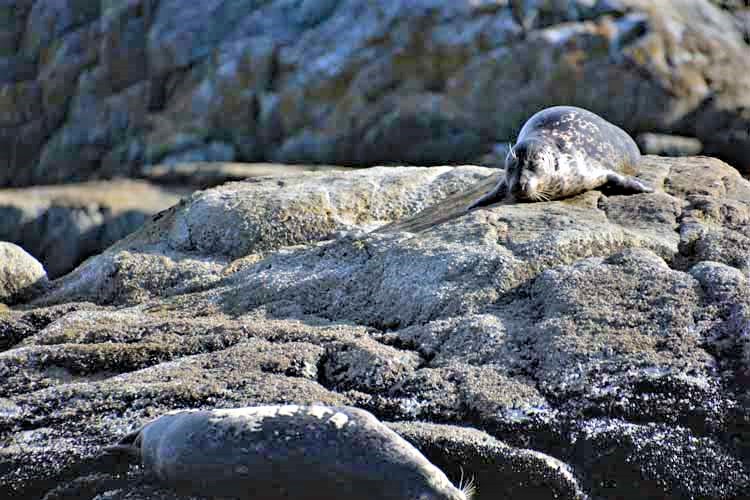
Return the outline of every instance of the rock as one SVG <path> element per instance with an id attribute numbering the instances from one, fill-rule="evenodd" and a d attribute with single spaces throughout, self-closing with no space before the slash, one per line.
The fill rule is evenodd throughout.
<path id="1" fill-rule="evenodd" d="M 170 192 L 140 181 L 118 181 L 85 183 L 77 185 L 42 187 L 0 190 L 0 239 L 14 242 L 24 247 L 46 265 L 50 278 L 56 278 L 71 270 L 86 258 L 97 253 L 141 226 L 149 216 L 179 201 L 178 192 Z"/>
<path id="2" fill-rule="evenodd" d="M 94 308 L 94 304 L 78 303 L 73 303 L 47 308 L 37 308 L 22 312 L 19 312 L 0 306 L 0 349 L 5 350 L 18 344 L 26 338 L 31 336 L 54 321 L 67 314 L 80 310 Z"/>
<path id="3" fill-rule="evenodd" d="M 413 444 L 441 469 L 466 482 L 472 481 L 479 493 L 473 497 L 477 500 L 496 498 L 583 499 L 588 498 L 568 466 L 552 457 L 530 450 L 513 448 L 493 438 L 487 434 L 470 428 L 414 422 L 390 423 L 391 428 Z"/>
<path id="4" fill-rule="evenodd" d="M 344 390 L 349 389 L 355 389 L 364 392 L 374 393 L 386 391 L 407 378 L 420 365 L 422 360 L 416 353 L 404 351 L 383 345 L 374 340 L 369 342 L 365 341 L 349 342 L 334 345 L 329 348 L 323 369 L 326 382 L 330 385 Z"/>
<path id="5" fill-rule="evenodd" d="M 12 304 L 29 300 L 42 293 L 48 284 L 47 275 L 43 266 L 35 259 L 20 247 L 11 243 L 0 241 L 0 302 L 7 304 Z"/>
<path id="6" fill-rule="evenodd" d="M 636 139 L 642 154 L 672 156 L 693 156 L 699 154 L 702 149 L 702 145 L 700 141 L 694 138 L 662 134 L 645 133 L 639 135 Z"/>
<path id="7" fill-rule="evenodd" d="M 173 409 L 231 407 L 278 403 L 350 405 L 366 409 L 410 439 L 454 480 L 475 476 L 480 499 L 495 495 L 577 498 L 745 498 L 750 490 L 750 391 L 750 302 L 748 256 L 750 183 L 722 161 L 705 157 L 645 157 L 640 177 L 656 187 L 655 193 L 628 195 L 604 190 L 546 203 L 502 203 L 465 213 L 466 203 L 497 180 L 498 170 L 473 166 L 380 168 L 251 179 L 195 193 L 54 283 L 50 292 L 19 309 L 0 310 L 0 443 L 0 498 L 175 498 L 173 491 L 155 488 L 139 470 L 108 459 L 101 450 L 156 416 Z"/>
<path id="8" fill-rule="evenodd" d="M 609 420 L 594 420 L 587 423 L 577 439 L 577 452 L 583 460 L 585 468 L 591 472 L 589 478 L 591 490 L 601 495 L 614 489 L 633 496 L 645 498 L 662 496 L 665 489 L 676 498 L 695 496 L 705 498 L 740 498 L 745 496 L 750 486 L 741 461 L 727 454 L 720 444 L 709 438 L 697 436 L 685 429 L 656 424 L 640 425 Z M 612 468 L 618 469 L 617 477 L 613 477 Z"/>
<path id="9" fill-rule="evenodd" d="M 479 167 L 443 167 L 431 169 L 413 167 L 400 169 L 380 168 L 341 173 L 329 172 L 282 178 L 257 178 L 244 183 L 233 183 L 216 190 L 195 193 L 185 202 L 191 209 L 185 210 L 178 206 L 163 213 L 142 231 L 117 243 L 105 253 L 89 261 L 61 282 L 55 297 L 81 294 L 81 298 L 114 302 L 137 300 L 126 297 L 130 290 L 143 300 L 143 293 L 174 293 L 193 277 L 204 285 L 224 278 L 223 269 L 233 261 L 254 254 L 262 255 L 285 247 L 329 238 L 343 231 L 355 232 L 373 228 L 417 211 L 449 195 L 464 190 L 483 176 Z M 237 209 L 227 213 L 227 199 L 236 199 Z M 90 273 L 99 276 L 93 282 Z M 351 257 L 366 250 L 356 250 Z"/>
<path id="10" fill-rule="evenodd" d="M 4 67 L 0 107 L 0 150 L 11 152 L 0 174 L 0 186 L 22 186 L 146 174 L 148 165 L 190 161 L 282 162 L 355 165 L 463 163 L 491 155 L 495 144 L 512 141 L 525 120 L 542 107 L 563 103 L 587 107 L 631 132 L 679 135 L 700 139 L 705 154 L 718 155 L 746 173 L 750 172 L 750 76 L 741 69 L 749 66 L 747 9 L 726 1 L 723 9 L 708 0 L 664 0 L 657 5 L 645 0 L 508 1 L 397 2 L 386 5 L 362 0 L 308 1 L 291 11 L 286 0 L 251 2 L 244 0 L 199 2 L 186 7 L 180 0 L 129 0 L 93 6 L 80 2 L 8 0 L 2 17 L 0 67 Z"/>
<path id="11" fill-rule="evenodd" d="M 193 162 L 189 163 L 163 164 L 150 166 L 143 171 L 142 175 L 151 182 L 168 185 L 189 186 L 199 189 L 212 187 L 232 181 L 239 181 L 254 177 L 272 176 L 277 177 L 292 175 L 297 175 L 303 172 L 312 172 L 332 170 L 351 170 L 346 167 L 327 165 L 302 165 L 251 163 L 201 162 Z"/>

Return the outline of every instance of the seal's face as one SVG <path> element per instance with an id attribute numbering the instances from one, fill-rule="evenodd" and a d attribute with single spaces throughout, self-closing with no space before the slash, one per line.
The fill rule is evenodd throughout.
<path id="1" fill-rule="evenodd" d="M 549 144 L 541 141 L 527 141 L 513 145 L 506 158 L 506 180 L 509 194 L 519 201 L 546 201 L 559 197 L 565 184 L 564 173 L 560 171 L 559 153 L 554 150 Z"/>

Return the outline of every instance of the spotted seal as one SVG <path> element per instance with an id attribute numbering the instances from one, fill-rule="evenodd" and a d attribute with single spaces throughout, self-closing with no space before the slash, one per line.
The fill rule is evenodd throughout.
<path id="1" fill-rule="evenodd" d="M 139 460 L 146 473 L 178 490 L 193 494 L 272 500 L 283 499 L 319 500 L 337 498 L 355 498 L 369 500 L 467 500 L 472 492 L 457 489 L 443 473 L 409 443 L 366 411 L 351 407 L 273 405 L 232 409 L 190 410 L 167 413 L 125 437 L 118 445 L 107 448 L 108 453 L 125 453 Z"/>
<path id="2" fill-rule="evenodd" d="M 504 176 L 492 190 L 471 204 L 467 209 L 483 206 L 508 198 L 518 201 L 546 201 L 572 196 L 607 184 L 632 193 L 653 192 L 652 188 L 634 177 L 637 172 L 640 161 L 640 152 L 635 142 L 625 131 L 588 110 L 571 106 L 555 106 L 537 112 L 523 126 L 514 145 L 506 156 Z"/>

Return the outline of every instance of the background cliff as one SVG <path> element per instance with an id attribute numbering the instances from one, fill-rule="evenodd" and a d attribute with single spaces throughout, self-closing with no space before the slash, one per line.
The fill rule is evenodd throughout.
<path id="1" fill-rule="evenodd" d="M 0 147 L 6 167 L 0 170 L 0 186 L 22 186 L 111 177 L 148 175 L 150 164 L 202 160 L 266 161 L 368 165 L 387 163 L 439 164 L 474 161 L 494 149 L 498 142 L 512 141 L 524 120 L 541 107 L 561 103 L 585 106 L 634 133 L 665 132 L 698 137 L 706 154 L 719 156 L 744 172 L 750 171 L 750 58 L 748 10 L 741 2 L 697 0 L 534 0 L 508 2 L 500 0 L 391 0 L 203 0 L 195 3 L 178 0 L 7 0 L 0 5 Z"/>

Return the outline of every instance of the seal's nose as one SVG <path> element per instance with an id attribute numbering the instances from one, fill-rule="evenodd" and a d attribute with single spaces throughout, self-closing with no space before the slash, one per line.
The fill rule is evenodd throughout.
<path id="1" fill-rule="evenodd" d="M 512 193 L 515 196 L 522 199 L 528 199 L 532 193 L 536 190 L 537 183 L 537 179 L 535 177 L 531 176 L 522 175 L 519 180 L 514 186 Z"/>

